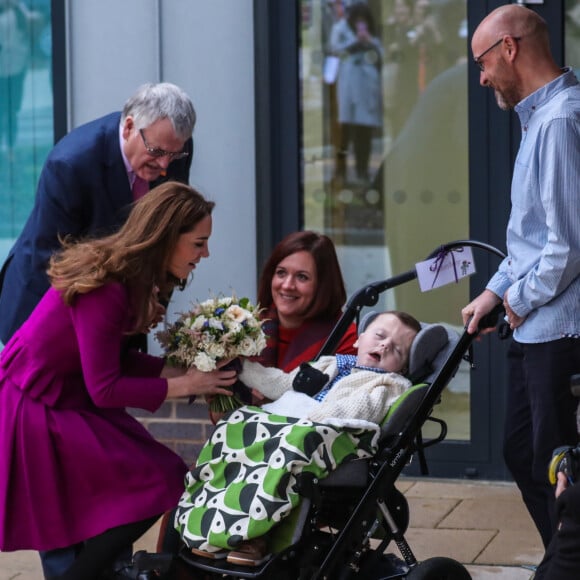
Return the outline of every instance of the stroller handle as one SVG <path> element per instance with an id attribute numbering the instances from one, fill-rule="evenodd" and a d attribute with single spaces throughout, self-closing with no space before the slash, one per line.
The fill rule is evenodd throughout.
<path id="1" fill-rule="evenodd" d="M 496 255 L 503 260 L 506 256 L 501 250 L 489 244 L 475 240 L 471 240 L 456 240 L 442 245 L 430 254 L 427 259 L 437 256 L 439 253 L 452 250 L 456 248 L 467 246 L 479 248 L 487 251 Z"/>
<path id="2" fill-rule="evenodd" d="M 378 301 L 380 293 L 417 278 L 416 268 L 403 273 L 385 280 L 371 283 L 359 290 L 348 300 L 343 314 L 336 324 L 329 336 L 314 360 L 318 360 L 322 356 L 333 355 L 341 339 L 350 325 L 359 315 L 363 307 L 374 306 Z M 493 246 L 480 241 L 467 239 L 452 241 L 442 245 L 429 254 L 428 259 L 434 258 L 438 255 L 452 250 L 456 248 L 468 246 L 482 249 L 503 259 L 507 256 L 500 250 Z"/>

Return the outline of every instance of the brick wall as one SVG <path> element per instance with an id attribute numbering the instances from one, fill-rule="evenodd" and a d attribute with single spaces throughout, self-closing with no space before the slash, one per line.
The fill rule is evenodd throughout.
<path id="1" fill-rule="evenodd" d="M 207 403 L 202 399 L 189 404 L 185 401 L 167 401 L 153 414 L 140 409 L 132 409 L 131 413 L 146 427 L 154 438 L 166 445 L 180 455 L 187 465 L 191 465 L 196 459 L 200 449 L 213 431 L 214 427 L 209 419 Z"/>

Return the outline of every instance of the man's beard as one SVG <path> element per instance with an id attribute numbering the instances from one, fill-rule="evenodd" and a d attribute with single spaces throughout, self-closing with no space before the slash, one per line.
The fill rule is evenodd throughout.
<path id="1" fill-rule="evenodd" d="M 512 88 L 505 91 L 501 91 L 496 88 L 494 90 L 496 101 L 500 109 L 505 110 L 510 110 L 514 108 L 521 99 L 516 95 L 516 91 Z"/>

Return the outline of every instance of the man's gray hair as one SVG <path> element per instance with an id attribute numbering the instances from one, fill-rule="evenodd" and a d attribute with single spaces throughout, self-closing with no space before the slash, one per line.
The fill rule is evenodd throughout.
<path id="1" fill-rule="evenodd" d="M 148 83 L 141 86 L 136 91 L 125 103 L 121 117 L 121 125 L 128 116 L 132 116 L 137 130 L 145 129 L 157 121 L 167 118 L 170 120 L 175 131 L 176 136 L 185 141 L 191 137 L 196 120 L 196 113 L 189 96 L 179 87 L 171 83 L 165 82 L 161 83 Z"/>

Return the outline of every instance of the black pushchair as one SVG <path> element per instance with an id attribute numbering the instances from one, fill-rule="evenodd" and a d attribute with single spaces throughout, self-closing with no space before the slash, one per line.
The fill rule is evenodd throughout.
<path id="1" fill-rule="evenodd" d="M 356 578 L 374 580 L 400 579 L 417 580 L 462 580 L 471 578 L 466 568 L 455 560 L 445 557 L 437 557 L 418 562 L 404 536 L 410 520 L 407 500 L 395 486 L 396 480 L 415 454 L 424 462 L 424 449 L 443 440 L 448 432 L 445 422 L 430 416 L 443 391 L 455 374 L 477 334 L 457 333 L 438 325 L 424 325 L 413 344 L 410 366 L 415 385 L 397 401 L 382 426 L 378 452 L 370 459 L 344 463 L 327 477 L 320 480 L 305 473 L 298 477 L 296 486 L 302 499 L 291 541 L 264 563 L 255 567 L 239 566 L 194 555 L 184 545 L 177 556 L 139 552 L 134 556 L 135 568 L 141 571 L 137 578 L 270 578 L 294 580 L 301 579 L 346 579 Z M 358 321 L 362 308 L 376 306 L 380 293 L 417 278 L 417 272 L 413 269 L 400 275 L 364 287 L 348 301 L 344 313 L 318 355 L 332 354 L 345 331 L 354 320 Z M 470 239 L 445 244 L 432 253 L 428 258 L 466 246 L 473 246 L 502 257 L 503 253 L 491 246 Z M 428 441 L 422 438 L 422 428 L 428 419 L 439 425 L 439 433 Z M 479 331 L 494 326 L 501 311 L 500 306 L 480 323 Z M 386 552 L 391 542 L 395 543 L 402 557 Z"/>

